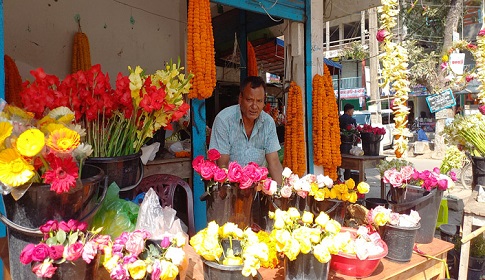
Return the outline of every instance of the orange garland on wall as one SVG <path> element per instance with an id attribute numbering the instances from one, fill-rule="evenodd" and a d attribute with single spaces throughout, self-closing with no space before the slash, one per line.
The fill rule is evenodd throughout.
<path id="1" fill-rule="evenodd" d="M 189 0 L 188 15 L 188 40 L 187 59 L 188 71 L 195 75 L 191 81 L 192 87 L 188 95 L 189 98 L 207 99 L 212 96 L 213 91 L 216 85 L 216 76 L 215 55 L 212 22 L 209 0 Z"/>
<path id="2" fill-rule="evenodd" d="M 5 99 L 8 104 L 19 106 L 21 107 L 22 105 L 20 94 L 19 94 L 22 89 L 22 79 L 19 73 L 18 67 L 13 59 L 9 55 L 4 55 L 5 80 Z"/>
<path id="3" fill-rule="evenodd" d="M 304 132 L 303 111 L 303 102 L 301 88 L 296 83 L 291 81 L 288 95 L 287 122 L 285 127 L 284 158 L 283 165 L 290 168 L 292 171 L 300 176 L 304 175 L 306 171 L 306 153 Z"/>
<path id="4" fill-rule="evenodd" d="M 256 54 L 254 48 L 251 43 L 251 42 L 248 41 L 247 44 L 247 60 L 248 60 L 247 64 L 248 76 L 257 76 L 259 75 L 258 70 Z"/>

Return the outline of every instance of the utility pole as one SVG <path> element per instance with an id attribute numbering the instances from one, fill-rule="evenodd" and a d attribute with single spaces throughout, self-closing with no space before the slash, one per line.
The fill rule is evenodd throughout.
<path id="1" fill-rule="evenodd" d="M 369 44 L 370 84 L 370 103 L 369 110 L 371 113 L 371 123 L 376 124 L 382 124 L 381 108 L 380 93 L 378 83 L 378 43 L 376 38 L 378 26 L 377 15 L 377 8 L 372 8 L 368 10 L 369 12 Z"/>

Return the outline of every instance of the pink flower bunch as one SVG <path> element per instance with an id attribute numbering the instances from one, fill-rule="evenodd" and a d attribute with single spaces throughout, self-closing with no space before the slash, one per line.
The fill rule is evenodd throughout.
<path id="1" fill-rule="evenodd" d="M 390 184 L 394 187 L 399 188 L 405 188 L 412 178 L 413 174 L 415 173 L 415 169 L 411 166 L 403 166 L 399 170 L 395 168 L 389 169 L 384 172 L 383 180 L 385 184 L 386 183 Z"/>
<path id="2" fill-rule="evenodd" d="M 416 170 L 412 176 L 412 180 L 417 182 L 417 184 L 429 191 L 434 188 L 438 188 L 440 190 L 446 190 L 454 185 L 454 183 L 456 180 L 456 174 L 452 170 L 449 174 L 449 176 L 445 174 L 440 174 L 440 168 L 436 167 L 432 170 L 427 170 L 420 172 Z"/>
<path id="3" fill-rule="evenodd" d="M 106 254 L 103 265 L 110 274 L 110 279 L 175 279 L 179 273 L 179 269 L 185 261 L 185 252 L 182 247 L 186 244 L 186 239 L 183 233 L 179 233 L 174 235 L 166 235 L 160 240 L 150 240 L 151 234 L 147 231 L 142 229 L 131 232 L 124 232 L 117 238 L 113 242 L 111 248 L 111 254 Z"/>
<path id="4" fill-rule="evenodd" d="M 210 149 L 207 154 L 208 158 L 207 160 L 202 156 L 198 156 L 193 160 L 192 165 L 195 171 L 200 174 L 203 180 L 210 181 L 217 183 L 223 183 L 227 182 L 234 183 L 238 183 L 241 189 L 246 189 L 266 179 L 268 174 L 268 171 L 266 167 L 259 166 L 257 163 L 251 162 L 247 165 L 243 167 L 236 162 L 230 162 L 228 168 L 221 168 L 215 163 L 220 157 L 220 153 L 215 149 Z"/>
<path id="5" fill-rule="evenodd" d="M 359 132 L 364 133 L 371 133 L 377 135 L 385 135 L 386 131 L 385 128 L 381 127 L 372 127 L 372 126 L 368 124 L 364 124 L 363 126 L 358 126 L 357 129 Z"/>
<path id="6" fill-rule="evenodd" d="M 70 219 L 68 222 L 51 220 L 40 227 L 40 231 L 44 234 L 40 244 L 29 244 L 21 251 L 20 258 L 20 262 L 25 265 L 33 263 L 32 270 L 37 277 L 48 278 L 52 278 L 57 269 L 56 265 L 63 263 L 67 261 L 72 262 L 82 258 L 88 265 L 95 258 L 98 253 L 108 247 L 111 242 L 111 237 L 108 235 L 98 235 L 99 230 L 91 231 L 87 231 L 87 223 Z"/>

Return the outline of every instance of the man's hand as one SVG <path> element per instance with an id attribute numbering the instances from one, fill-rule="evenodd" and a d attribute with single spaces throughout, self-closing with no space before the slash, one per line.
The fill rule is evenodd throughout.
<path id="1" fill-rule="evenodd" d="M 228 166 L 230 157 L 228 154 L 221 154 L 219 159 L 217 161 L 217 165 L 221 168 L 226 168 L 227 170 Z"/>
<path id="2" fill-rule="evenodd" d="M 274 152 L 272 153 L 266 154 L 266 160 L 268 164 L 268 170 L 270 175 L 273 180 L 277 182 L 278 186 L 282 184 L 282 174 L 283 168 L 280 161 L 278 156 L 278 152 Z"/>

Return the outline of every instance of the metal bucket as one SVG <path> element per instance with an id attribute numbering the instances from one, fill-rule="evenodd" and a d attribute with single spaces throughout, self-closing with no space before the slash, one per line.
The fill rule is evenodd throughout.
<path id="1" fill-rule="evenodd" d="M 306 254 L 300 253 L 294 261 L 290 261 L 285 257 L 285 280 L 324 280 L 328 279 L 329 270 L 330 266 L 329 263 L 322 263 L 318 261 L 312 253 Z"/>
<path id="2" fill-rule="evenodd" d="M 132 196 L 128 191 L 134 189 L 141 181 L 144 176 L 144 167 L 141 158 L 141 151 L 132 155 L 113 157 L 94 157 L 86 159 L 86 164 L 94 165 L 102 169 L 108 178 L 108 185 L 111 185 L 112 182 L 116 182 L 121 192 L 128 192 L 119 196 L 123 198 Z"/>
<path id="3" fill-rule="evenodd" d="M 255 279 L 259 279 L 256 277 L 246 277 L 242 275 L 242 271 L 243 267 L 242 265 L 232 266 L 222 265 L 215 262 L 209 261 L 202 259 L 203 263 L 204 279 L 207 280 L 238 280 Z"/>
<path id="4" fill-rule="evenodd" d="M 16 280 L 33 279 L 37 279 L 36 275 L 31 271 L 31 267 L 21 264 L 19 260 L 21 251 L 26 245 L 30 243 L 37 244 L 42 238 L 42 234 L 38 228 L 50 220 L 65 220 L 74 219 L 89 222 L 98 209 L 105 197 L 107 189 L 107 181 L 105 176 L 103 170 L 95 166 L 88 165 L 84 165 L 81 176 L 82 180 L 82 185 L 75 188 L 66 193 L 58 194 L 50 190 L 50 185 L 33 184 L 23 196 L 19 200 L 15 201 L 10 194 L 2 196 L 6 210 L 6 216 L 0 214 L 0 220 L 7 225 L 8 230 L 8 234 L 10 269 L 11 277 Z M 100 186 L 104 186 L 102 194 L 98 198 Z M 77 278 L 75 279 L 91 279 L 91 278 Z"/>
<path id="5" fill-rule="evenodd" d="M 401 227 L 397 226 L 389 225 L 384 226 L 383 230 L 382 239 L 387 245 L 388 249 L 388 253 L 386 257 L 384 257 L 396 262 L 409 262 L 412 256 L 413 252 L 414 245 L 417 232 L 420 227 L 420 223 L 415 227 Z"/>

